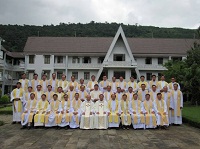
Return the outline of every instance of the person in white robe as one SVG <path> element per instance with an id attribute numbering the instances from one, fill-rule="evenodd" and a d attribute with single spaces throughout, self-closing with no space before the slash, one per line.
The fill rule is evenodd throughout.
<path id="1" fill-rule="evenodd" d="M 149 92 L 151 100 L 154 101 L 157 97 L 158 90 L 157 89 L 156 85 L 152 85 L 151 88 L 150 92 Z"/>
<path id="2" fill-rule="evenodd" d="M 41 90 L 44 92 L 48 91 L 47 90 L 48 82 L 46 74 L 43 74 L 42 76 L 42 80 L 39 81 L 39 85 L 43 86 L 42 87 Z"/>
<path id="3" fill-rule="evenodd" d="M 47 92 L 45 92 L 47 99 L 48 102 L 50 103 L 53 99 L 53 95 L 56 94 L 52 91 L 52 87 L 53 86 L 49 85 L 47 87 Z"/>
<path id="4" fill-rule="evenodd" d="M 75 78 L 76 80 L 75 76 L 71 76 L 71 81 L 70 81 L 68 86 L 70 87 L 71 86 L 75 87 L 72 89 L 76 92 L 78 92 L 78 82 L 76 82 Z M 68 88 L 68 90 L 69 90 L 69 89 Z"/>
<path id="5" fill-rule="evenodd" d="M 172 100 L 171 96 L 172 96 L 170 91 L 168 91 L 168 87 L 166 86 L 164 86 L 163 89 L 162 95 L 162 99 L 166 102 L 168 113 L 168 121 L 170 125 L 171 123 L 171 114 L 172 112 L 171 113 L 172 109 L 172 103 L 173 105 Z"/>
<path id="6" fill-rule="evenodd" d="M 72 105 L 70 99 L 69 99 L 67 94 L 64 95 L 64 100 L 61 101 L 62 109 L 61 113 L 59 117 L 59 122 L 58 122 L 59 124 L 57 125 L 63 128 L 68 129 L 70 122 L 72 118 Z"/>
<path id="7" fill-rule="evenodd" d="M 138 82 L 138 86 L 140 91 L 141 89 L 141 85 L 144 84 L 145 84 L 145 90 L 149 90 L 149 86 L 148 82 L 145 81 L 145 77 L 143 76 L 144 75 L 140 76 L 140 82 Z"/>
<path id="8" fill-rule="evenodd" d="M 171 99 L 172 103 L 171 118 L 171 123 L 177 125 L 183 124 L 182 123 L 182 117 L 183 101 L 183 96 L 182 92 L 178 89 L 178 84 L 174 84 L 174 90 L 171 91 Z"/>
<path id="9" fill-rule="evenodd" d="M 75 93 L 75 97 L 72 101 L 72 118 L 70 122 L 70 128 L 79 128 L 80 126 L 81 111 L 81 106 L 82 102 L 79 98 L 79 93 Z"/>
<path id="10" fill-rule="evenodd" d="M 62 87 L 58 87 L 56 94 L 58 95 L 58 99 L 60 102 L 64 99 L 64 95 Z"/>
<path id="11" fill-rule="evenodd" d="M 94 128 L 97 129 L 107 129 L 108 127 L 108 114 L 109 110 L 108 109 L 108 105 L 107 101 L 104 100 L 104 95 L 101 93 L 99 96 L 99 100 L 97 101 L 96 102 L 94 106 L 94 110 L 95 114 L 94 119 Z"/>
<path id="12" fill-rule="evenodd" d="M 11 98 L 13 113 L 13 120 L 12 124 L 15 124 L 16 122 L 20 123 L 21 121 L 21 115 L 23 111 L 23 104 L 24 94 L 25 94 L 23 89 L 21 87 L 21 83 L 19 82 L 17 82 L 16 86 L 17 86 L 11 93 Z"/>
<path id="13" fill-rule="evenodd" d="M 133 99 L 134 91 L 133 93 L 133 89 L 130 85 L 130 87 L 128 87 L 128 92 L 126 93 L 128 101 L 131 101 Z"/>
<path id="14" fill-rule="evenodd" d="M 154 73 L 151 77 L 151 81 L 149 81 L 149 91 L 152 91 L 152 85 L 156 85 L 157 86 L 156 74 L 155 76 Z"/>
<path id="15" fill-rule="evenodd" d="M 58 87 L 62 87 L 63 91 L 63 92 L 67 92 L 69 83 L 66 79 L 66 75 L 64 74 L 62 74 L 61 79 L 58 83 Z"/>
<path id="16" fill-rule="evenodd" d="M 107 91 L 104 92 L 104 97 L 106 101 L 109 101 L 111 99 L 111 95 L 114 93 L 111 91 L 111 86 L 109 84 L 107 87 Z"/>
<path id="17" fill-rule="evenodd" d="M 103 76 L 103 80 L 99 83 L 99 87 L 100 91 L 104 93 L 107 89 L 107 86 L 110 84 L 108 80 L 107 81 L 107 76 Z"/>
<path id="18" fill-rule="evenodd" d="M 97 78 L 93 75 L 92 74 L 91 79 L 92 80 L 88 81 L 86 91 L 87 89 L 88 94 L 89 93 L 94 90 L 94 85 L 99 83 L 95 80 Z"/>
<path id="19" fill-rule="evenodd" d="M 166 86 L 169 88 L 168 84 L 165 80 L 165 76 L 163 75 L 162 74 L 161 79 L 159 82 L 158 80 L 157 87 L 160 92 L 163 92 L 163 87 Z"/>
<path id="20" fill-rule="evenodd" d="M 78 89 L 77 92 L 79 92 L 81 90 L 80 87 L 83 86 L 86 88 L 87 87 L 85 83 L 84 84 L 84 79 L 82 77 L 79 81 L 78 85 Z"/>
<path id="21" fill-rule="evenodd" d="M 119 87 L 119 82 L 116 81 L 116 77 L 112 77 L 112 81 L 109 83 L 109 87 L 110 85 L 112 90 L 110 90 L 114 93 L 118 92 L 117 91 L 117 87 Z"/>
<path id="22" fill-rule="evenodd" d="M 58 126 L 59 122 L 59 117 L 62 110 L 61 102 L 58 99 L 58 95 L 56 94 L 53 95 L 53 100 L 51 101 L 47 110 L 47 114 L 45 116 L 45 127 L 48 127 L 46 128 L 51 127 Z M 57 129 L 59 128 L 57 127 L 56 127 Z"/>
<path id="23" fill-rule="evenodd" d="M 137 92 L 139 88 L 139 87 L 133 76 L 129 78 L 131 79 L 130 80 L 127 84 L 127 88 L 126 86 L 127 90 L 129 87 L 132 87 L 134 93 L 138 93 Z"/>
<path id="24" fill-rule="evenodd" d="M 156 118 L 153 105 L 153 102 L 150 97 L 150 94 L 146 94 L 146 100 L 142 103 L 143 111 L 144 115 L 145 113 L 145 128 L 156 128 L 157 124 L 156 123 Z"/>
<path id="25" fill-rule="evenodd" d="M 80 128 L 83 129 L 94 129 L 94 102 L 91 101 L 91 96 L 89 95 L 87 95 L 86 99 L 81 105 L 81 117 Z"/>
<path id="26" fill-rule="evenodd" d="M 57 92 L 58 83 L 58 79 L 56 79 L 56 73 L 52 73 L 52 77 L 50 80 L 49 78 L 48 85 L 51 85 L 52 87 L 52 91 Z"/>
<path id="27" fill-rule="evenodd" d="M 157 124 L 157 126 L 159 129 L 162 128 L 166 129 L 169 125 L 168 118 L 168 113 L 167 106 L 166 102 L 162 99 L 162 95 L 161 93 L 157 93 L 157 98 L 154 102 L 153 104 L 154 106 L 154 110 L 156 114 Z"/>
<path id="28" fill-rule="evenodd" d="M 71 85 L 70 84 L 69 89 L 67 93 L 68 97 L 70 100 L 71 102 L 73 100 L 76 92 L 74 89 L 74 87 L 75 86 Z"/>
<path id="29" fill-rule="evenodd" d="M 121 88 L 119 87 L 117 87 L 117 92 L 115 93 L 116 97 L 116 100 L 121 101 L 123 93 L 121 92 Z"/>
<path id="30" fill-rule="evenodd" d="M 99 85 L 97 84 L 94 85 L 94 90 L 91 92 L 90 93 L 92 101 L 95 102 L 99 100 L 99 95 L 102 93 L 99 89 Z"/>
<path id="31" fill-rule="evenodd" d="M 28 86 L 32 86 L 33 93 L 35 90 L 36 92 L 37 86 L 38 84 L 39 86 L 39 82 L 40 82 L 38 78 L 38 74 L 34 73 L 33 75 L 33 79 L 31 80 L 29 80 L 29 82 Z"/>
<path id="32" fill-rule="evenodd" d="M 33 127 L 33 118 L 35 114 L 36 110 L 37 100 L 35 98 L 35 94 L 33 93 L 30 94 L 30 99 L 28 101 L 26 105 L 25 111 L 22 113 L 21 118 L 21 122 L 22 128 L 23 130 L 26 126 L 27 124 L 29 130 L 31 128 L 31 124 Z"/>
<path id="33" fill-rule="evenodd" d="M 120 75 L 119 82 L 119 87 L 121 87 L 121 92 L 123 93 L 127 92 L 127 88 L 125 87 L 127 87 L 127 83 L 125 82 L 123 77 L 121 76 Z"/>
<path id="34" fill-rule="evenodd" d="M 145 84 L 141 84 L 141 89 L 139 90 L 137 94 L 138 94 L 138 100 L 143 101 L 141 102 L 145 101 L 145 95 L 149 93 L 148 90 L 144 89 L 146 88 L 146 85 Z"/>
<path id="35" fill-rule="evenodd" d="M 42 94 L 41 99 L 41 100 L 37 102 L 36 109 L 36 113 L 34 117 L 34 127 L 40 126 L 44 126 L 45 122 L 45 115 L 47 112 L 49 106 L 49 102 L 47 101 L 46 94 Z"/>
<path id="36" fill-rule="evenodd" d="M 129 106 L 129 110 L 131 114 L 133 128 L 136 129 L 141 129 L 141 128 L 145 129 L 145 119 L 142 109 L 143 111 L 142 103 L 139 99 L 138 101 L 138 96 L 136 93 L 133 95 L 133 99 L 130 103 Z"/>
<path id="37" fill-rule="evenodd" d="M 22 73 L 21 78 L 19 81 L 21 84 L 21 88 L 23 88 L 25 92 L 27 92 L 29 84 L 29 80 L 27 79 L 26 78 L 26 73 Z"/>
<path id="38" fill-rule="evenodd" d="M 122 126 L 122 129 L 126 129 L 128 130 L 131 124 L 131 118 L 129 110 L 129 100 L 127 99 L 127 95 L 125 94 L 123 94 L 122 99 L 120 102 L 120 114 Z"/>
<path id="39" fill-rule="evenodd" d="M 30 98 L 30 94 L 32 93 L 32 86 L 30 86 L 29 85 L 28 90 L 29 91 L 25 92 L 23 100 L 23 111 L 25 111 L 25 107 L 27 103 Z"/>
<path id="40" fill-rule="evenodd" d="M 41 96 L 44 92 L 42 90 L 42 86 L 41 85 L 37 85 L 37 87 L 34 93 L 35 93 L 35 98 L 38 102 L 39 101 L 41 100 Z"/>
<path id="41" fill-rule="evenodd" d="M 169 83 L 168 88 L 169 86 L 169 91 L 175 90 L 174 89 L 174 84 L 178 84 L 178 90 L 180 90 L 180 86 L 179 83 L 177 83 L 175 78 L 173 76 L 171 79 L 171 83 Z"/>
<path id="42" fill-rule="evenodd" d="M 80 99 L 82 102 L 85 101 L 88 94 L 88 92 L 86 90 L 84 85 L 82 85 L 81 87 L 80 85 L 80 89 L 79 93 Z"/>
<path id="43" fill-rule="evenodd" d="M 115 127 L 119 128 L 120 120 L 119 116 L 120 108 L 120 101 L 119 103 L 117 99 L 116 101 L 116 95 L 114 94 L 111 95 L 111 100 L 108 101 L 108 108 L 109 112 L 108 113 L 109 127 Z"/>

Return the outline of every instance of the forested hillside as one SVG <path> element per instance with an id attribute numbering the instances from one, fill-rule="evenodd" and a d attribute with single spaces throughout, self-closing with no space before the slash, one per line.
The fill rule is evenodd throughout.
<path id="1" fill-rule="evenodd" d="M 58 25 L 45 25 L 41 26 L 27 25 L 19 26 L 21 25 L 0 25 L 0 37 L 2 37 L 6 42 L 2 43 L 2 44 L 7 50 L 12 51 L 23 51 L 24 46 L 26 41 L 28 37 L 33 36 L 60 36 L 65 37 L 69 36 L 86 37 L 114 37 L 115 34 L 120 24 L 122 26 L 125 33 L 126 37 L 131 37 L 150 38 L 154 37 L 155 38 L 194 38 L 196 33 L 196 30 L 191 29 L 175 28 L 163 28 L 151 26 L 141 26 L 136 24 L 134 25 L 127 25 L 115 23 L 99 23 L 92 21 L 89 23 L 84 24 L 80 23 L 61 23 Z"/>

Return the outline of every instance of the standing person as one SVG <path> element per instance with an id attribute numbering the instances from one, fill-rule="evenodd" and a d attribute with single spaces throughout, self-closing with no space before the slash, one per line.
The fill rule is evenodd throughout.
<path id="1" fill-rule="evenodd" d="M 117 91 L 117 87 L 119 87 L 119 82 L 116 82 L 116 78 L 114 77 L 112 77 L 112 81 L 110 82 L 109 86 L 111 86 L 113 94 L 114 93 L 118 92 Z"/>
<path id="2" fill-rule="evenodd" d="M 149 89 L 151 92 L 152 88 L 152 85 L 157 85 L 156 76 L 157 75 L 152 75 L 151 77 L 151 81 L 149 81 Z"/>
<path id="3" fill-rule="evenodd" d="M 168 84 L 165 80 L 165 76 L 163 75 L 162 74 L 161 79 L 159 82 L 158 80 L 157 87 L 160 92 L 163 92 L 163 87 L 166 86 L 168 87 Z"/>
<path id="4" fill-rule="evenodd" d="M 80 87 L 79 95 L 82 102 L 85 101 L 88 94 L 89 93 L 85 90 L 85 86 L 83 85 L 81 86 Z"/>
<path id="5" fill-rule="evenodd" d="M 149 90 L 149 86 L 148 82 L 145 81 L 145 77 L 142 75 L 140 78 L 140 82 L 138 82 L 139 90 L 141 90 L 141 85 L 144 84 L 145 84 L 145 90 Z"/>
<path id="6" fill-rule="evenodd" d="M 114 94 L 111 95 L 111 100 L 108 101 L 108 108 L 109 112 L 108 115 L 109 123 L 109 127 L 112 127 L 119 128 L 120 120 L 119 120 L 120 104 L 118 101 L 117 99 L 116 101 L 116 95 Z"/>
<path id="7" fill-rule="evenodd" d="M 41 91 L 46 92 L 47 90 L 48 82 L 46 74 L 43 74 L 42 76 L 42 80 L 40 80 L 39 85 L 41 85 L 42 86 Z"/>
<path id="8" fill-rule="evenodd" d="M 35 89 L 36 91 L 37 85 L 39 85 L 39 81 L 40 82 L 38 78 L 38 74 L 36 73 L 33 74 L 33 78 L 30 82 L 29 80 L 29 85 L 27 86 L 32 86 L 32 90 L 34 93 Z"/>
<path id="9" fill-rule="evenodd" d="M 94 127 L 94 114 L 93 116 L 94 112 L 94 102 L 91 101 L 91 96 L 89 95 L 87 95 L 86 99 L 81 105 L 81 117 L 80 128 L 83 129 L 93 129 Z"/>
<path id="10" fill-rule="evenodd" d="M 49 102 L 47 101 L 46 94 L 42 94 L 41 96 L 41 100 L 37 102 L 36 109 L 36 113 L 34 117 L 34 127 L 39 126 L 44 126 L 45 122 L 45 115 L 47 112 L 47 110 L 49 106 Z"/>
<path id="11" fill-rule="evenodd" d="M 68 97 L 70 100 L 71 102 L 73 100 L 75 95 L 76 91 L 74 91 L 74 86 L 72 85 L 69 86 L 69 91 L 67 93 Z"/>
<path id="12" fill-rule="evenodd" d="M 150 94 L 146 94 L 146 100 L 141 104 L 143 104 L 142 108 L 143 106 L 143 112 L 145 115 L 145 127 L 148 128 L 156 128 L 157 124 L 156 126 L 156 118 L 154 110 L 153 103 L 150 97 Z"/>
<path id="13" fill-rule="evenodd" d="M 127 83 L 125 82 L 123 77 L 121 76 L 120 75 L 119 82 L 119 87 L 121 87 L 121 92 L 123 92 L 123 93 L 127 91 L 126 87 L 127 85 Z"/>
<path id="14" fill-rule="evenodd" d="M 19 81 L 21 84 L 22 89 L 23 88 L 25 92 L 27 92 L 29 83 L 29 81 L 30 80 L 26 79 L 26 73 L 22 73 L 21 78 Z"/>
<path id="15" fill-rule="evenodd" d="M 178 84 L 178 90 L 180 90 L 180 86 L 179 83 L 177 83 L 175 78 L 173 76 L 171 79 L 171 83 L 169 83 L 168 88 L 169 86 L 169 91 L 175 90 L 174 89 L 174 84 Z"/>
<path id="16" fill-rule="evenodd" d="M 23 126 L 22 129 L 25 128 L 26 125 L 28 125 L 28 129 L 30 129 L 32 124 L 33 124 L 33 118 L 36 111 L 37 100 L 35 98 L 35 94 L 33 93 L 31 93 L 30 98 L 27 103 L 26 106 L 24 113 L 21 115 L 21 125 Z"/>
<path id="17" fill-rule="evenodd" d="M 94 90 L 94 85 L 99 83 L 95 80 L 96 78 L 93 74 L 91 77 L 91 81 L 89 81 L 87 85 L 87 89 L 88 93 L 89 93 Z"/>
<path id="18" fill-rule="evenodd" d="M 11 99 L 13 110 L 13 120 L 12 124 L 15 124 L 16 122 L 20 123 L 21 121 L 21 115 L 23 111 L 23 107 L 22 104 L 24 96 L 24 91 L 21 87 L 21 83 L 19 82 L 17 82 L 16 86 L 17 86 L 11 93 Z"/>
<path id="19" fill-rule="evenodd" d="M 56 78 L 56 73 L 52 73 L 52 78 L 49 80 L 48 85 L 51 85 L 52 87 L 52 91 L 57 92 L 58 82 L 58 80 Z"/>
<path id="20" fill-rule="evenodd" d="M 80 91 L 80 87 L 83 86 L 86 88 L 86 85 L 84 83 L 84 79 L 82 77 L 79 81 L 78 88 L 77 92 Z"/>
<path id="21" fill-rule="evenodd" d="M 23 111 L 25 111 L 25 107 L 27 103 L 30 98 L 30 94 L 32 93 L 32 87 L 30 86 L 29 85 L 28 90 L 29 91 L 25 92 L 23 100 Z"/>
<path id="22" fill-rule="evenodd" d="M 182 92 L 178 89 L 178 84 L 174 84 L 174 90 L 171 91 L 171 95 L 172 107 L 172 115 L 171 120 L 173 121 L 170 121 L 174 124 L 178 125 L 182 124 L 182 116 L 183 100 L 183 96 Z"/>
<path id="23" fill-rule="evenodd" d="M 163 100 L 162 99 L 162 95 L 161 93 L 157 93 L 157 98 L 154 102 L 154 108 L 156 115 L 157 120 L 157 124 L 158 128 L 162 128 L 166 129 L 167 127 L 168 126 L 169 126 L 167 108 L 166 102 Z"/>
<path id="24" fill-rule="evenodd" d="M 95 102 L 99 100 L 99 95 L 102 93 L 99 89 L 99 88 L 98 84 L 95 84 L 94 86 L 94 90 L 91 92 L 90 93 L 92 101 Z"/>
<path id="25" fill-rule="evenodd" d="M 127 97 L 127 98 L 130 102 L 133 98 L 133 93 L 134 95 L 133 88 L 131 86 L 128 88 L 128 92 L 126 93 Z"/>
<path id="26" fill-rule="evenodd" d="M 145 84 L 141 84 L 141 90 L 138 91 L 138 100 L 142 101 L 142 103 L 145 99 L 145 95 L 148 94 L 148 90 L 144 89 L 146 88 L 146 85 Z"/>
<path id="27" fill-rule="evenodd" d="M 139 88 L 138 85 L 134 80 L 135 80 L 133 76 L 131 78 L 130 76 L 130 81 L 127 83 L 127 87 L 125 88 L 129 89 L 127 88 L 132 87 L 134 93 L 136 93 L 137 92 Z"/>
<path id="28" fill-rule="evenodd" d="M 45 92 L 47 99 L 48 102 L 50 103 L 53 98 L 54 93 L 55 94 L 52 90 L 52 86 L 50 85 L 48 85 L 47 88 L 47 92 Z"/>
<path id="29" fill-rule="evenodd" d="M 145 120 L 144 115 L 142 109 L 143 111 L 142 103 L 139 99 L 138 101 L 138 95 L 136 93 L 133 95 L 133 99 L 130 103 L 129 108 L 129 112 L 130 110 L 132 120 L 133 128 L 136 129 L 142 128 L 145 129 Z"/>
<path id="30" fill-rule="evenodd" d="M 115 93 L 116 97 L 116 100 L 121 101 L 121 100 L 123 93 L 121 92 L 121 88 L 119 87 L 117 87 L 117 92 Z"/>
<path id="31" fill-rule="evenodd" d="M 94 118 L 94 128 L 99 129 L 107 129 L 108 127 L 108 112 L 109 112 L 108 108 L 108 104 L 104 99 L 104 95 L 102 94 L 99 95 L 99 100 L 97 101 L 96 102 L 94 106 L 95 117 Z"/>
<path id="32" fill-rule="evenodd" d="M 37 87 L 34 93 L 35 93 L 35 98 L 37 101 L 41 100 L 41 96 L 44 92 L 42 90 L 42 86 L 41 85 L 37 85 Z"/>
<path id="33" fill-rule="evenodd" d="M 63 91 L 62 87 L 58 87 L 56 95 L 57 93 L 58 97 L 58 100 L 61 102 L 64 98 L 64 93 L 61 91 Z"/>
<path id="34" fill-rule="evenodd" d="M 149 92 L 151 100 L 154 101 L 157 97 L 158 90 L 157 89 L 156 85 L 152 85 L 151 91 Z"/>
<path id="35" fill-rule="evenodd" d="M 78 128 L 80 125 L 81 111 L 81 106 L 82 102 L 79 98 L 79 94 L 77 93 L 75 93 L 75 97 L 72 101 L 72 118 L 70 124 L 70 128 Z"/>
<path id="36" fill-rule="evenodd" d="M 71 76 L 71 81 L 70 81 L 68 86 L 71 87 L 69 86 L 73 86 L 74 87 L 74 91 L 77 92 L 78 92 L 78 82 L 76 82 L 75 78 L 76 80 L 75 76 Z"/>
<path id="37" fill-rule="evenodd" d="M 70 83 L 66 80 L 66 75 L 64 74 L 63 73 L 61 79 L 58 83 L 58 87 L 62 87 L 63 91 L 63 92 L 67 92 L 68 88 L 68 84 Z"/>
<path id="38" fill-rule="evenodd" d="M 122 126 L 123 129 L 129 129 L 129 128 L 131 124 L 131 118 L 129 110 L 129 100 L 127 99 L 127 95 L 125 94 L 123 94 L 122 99 L 120 102 L 120 114 Z"/>
<path id="39" fill-rule="evenodd" d="M 111 95 L 114 93 L 111 91 L 111 86 L 108 85 L 107 87 L 107 91 L 104 92 L 104 97 L 106 101 L 109 101 L 111 99 Z"/>
<path id="40" fill-rule="evenodd" d="M 99 89 L 102 90 L 100 91 L 104 93 L 107 89 L 108 84 L 109 86 L 109 81 L 107 80 L 107 76 L 103 76 L 103 82 L 102 80 L 99 84 Z"/>

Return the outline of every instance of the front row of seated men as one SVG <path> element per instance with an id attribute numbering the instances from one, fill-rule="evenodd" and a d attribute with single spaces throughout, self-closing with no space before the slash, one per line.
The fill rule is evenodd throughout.
<path id="1" fill-rule="evenodd" d="M 133 94 L 133 100 L 129 101 L 126 94 L 122 94 L 122 98 L 120 101 L 116 99 L 116 95 L 112 93 L 111 98 L 108 102 L 104 100 L 104 95 L 102 94 L 99 95 L 99 100 L 95 102 L 92 101 L 90 95 L 87 95 L 86 100 L 82 102 L 79 97 L 79 93 L 75 93 L 74 100 L 69 100 L 68 94 L 64 94 L 64 99 L 61 101 L 58 100 L 58 95 L 54 94 L 51 102 L 48 102 L 46 94 L 41 94 L 41 100 L 37 101 L 35 98 L 35 94 L 31 92 L 30 97 L 25 107 L 25 111 L 21 114 L 21 120 L 22 128 L 26 128 L 27 126 L 29 130 L 32 126 L 36 127 L 41 126 L 45 126 L 45 128 L 57 126 L 58 129 L 62 127 L 67 129 L 68 128 L 95 129 L 106 129 L 111 127 L 115 127 L 117 128 L 121 125 L 123 129 L 129 129 L 132 123 L 133 128 L 136 129 L 142 128 L 143 129 L 148 128 L 152 128 L 161 127 L 165 128 L 169 125 L 168 112 L 167 106 L 165 102 L 162 98 L 162 94 L 157 92 L 157 98 L 154 102 L 150 98 L 150 94 L 146 94 L 146 100 L 143 102 L 138 99 L 138 94 Z"/>

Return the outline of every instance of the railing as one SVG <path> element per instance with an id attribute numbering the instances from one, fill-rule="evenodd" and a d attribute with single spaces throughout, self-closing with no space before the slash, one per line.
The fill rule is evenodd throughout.
<path id="1" fill-rule="evenodd" d="M 54 67 L 57 68 L 65 68 L 66 67 L 65 63 L 54 63 Z"/>
<path id="2" fill-rule="evenodd" d="M 129 67 L 130 65 L 130 67 L 138 65 L 135 63 L 130 62 L 132 61 L 106 61 L 108 62 L 104 62 L 103 65 L 106 67 L 112 66 L 111 67 L 113 66 L 116 67 L 114 66 L 119 67 Z"/>
<path id="3" fill-rule="evenodd" d="M 79 69 L 90 68 L 98 68 L 99 69 L 100 68 L 102 64 L 98 64 L 88 63 L 80 63 L 76 64 L 68 64 L 68 69 L 79 68 Z"/>
<path id="4" fill-rule="evenodd" d="M 139 64 L 138 64 L 138 66 L 137 66 L 139 70 L 166 70 L 166 68 L 164 66 L 160 65 L 154 65 L 148 64 L 150 65 L 146 64 L 143 65 Z"/>

